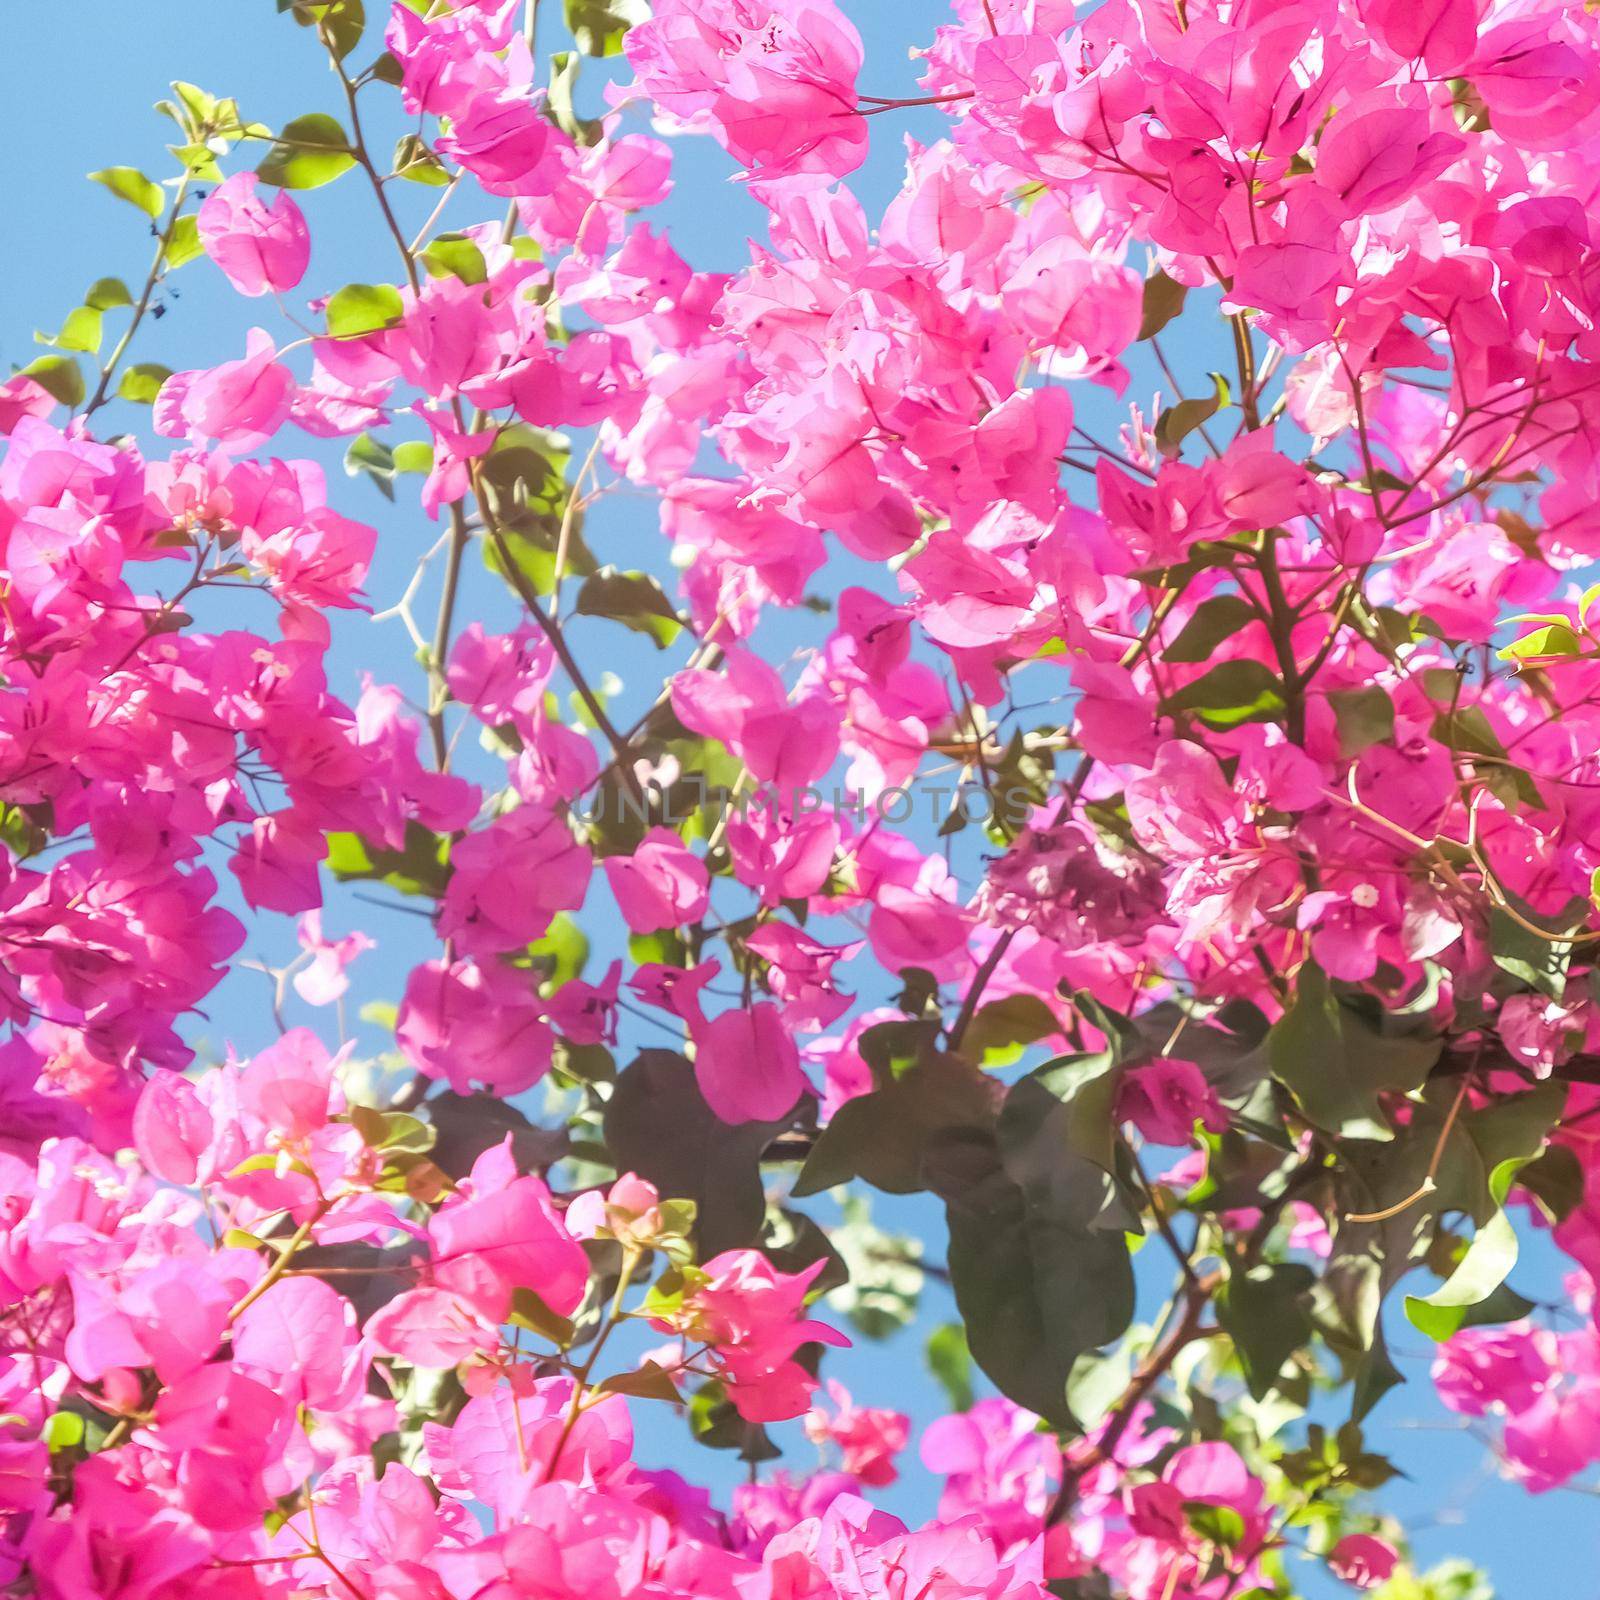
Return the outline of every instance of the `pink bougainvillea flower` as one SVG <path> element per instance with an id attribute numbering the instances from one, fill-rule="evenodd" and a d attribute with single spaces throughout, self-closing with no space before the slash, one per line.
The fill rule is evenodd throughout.
<path id="1" fill-rule="evenodd" d="M 287 190 L 279 190 L 269 207 L 259 198 L 257 176 L 247 172 L 232 175 L 211 192 L 199 209 L 196 218 L 200 243 L 237 291 L 250 297 L 293 290 L 305 275 L 310 258 L 310 238 L 303 212 Z"/>

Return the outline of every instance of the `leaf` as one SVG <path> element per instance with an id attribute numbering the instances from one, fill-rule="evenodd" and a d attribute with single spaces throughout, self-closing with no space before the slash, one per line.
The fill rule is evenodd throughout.
<path id="1" fill-rule="evenodd" d="M 1310 1120 L 1329 1132 L 1383 1141 L 1393 1136 L 1382 1114 L 1381 1093 L 1411 1093 L 1425 1082 L 1442 1049 L 1438 1038 L 1382 1033 L 1350 1006 L 1341 1005 L 1321 968 L 1309 960 L 1300 968 L 1293 1000 L 1269 1034 L 1268 1048 L 1274 1074 L 1290 1089 Z"/>
<path id="2" fill-rule="evenodd" d="M 471 239 L 460 233 L 442 234 L 430 243 L 419 257 L 431 275 L 437 278 L 452 276 L 469 285 L 486 283 L 488 276 L 487 265 L 481 249 Z"/>
<path id="3" fill-rule="evenodd" d="M 680 1402 L 682 1398 L 670 1374 L 654 1361 L 647 1359 L 634 1371 L 616 1373 L 605 1378 L 597 1385 L 599 1392 L 639 1398 L 659 1399 L 674 1403 Z"/>
<path id="4" fill-rule="evenodd" d="M 326 864 L 340 881 L 378 880 L 402 893 L 439 898 L 449 882 L 449 841 L 412 820 L 406 823 L 404 846 L 399 851 L 372 845 L 354 833 L 340 832 L 328 834 Z"/>
<path id="5" fill-rule="evenodd" d="M 1276 720 L 1283 712 L 1286 704 L 1281 681 L 1262 663 L 1250 658 L 1222 663 L 1161 701 L 1159 713 L 1170 716 L 1182 711 L 1191 711 L 1207 726 L 1219 730 L 1231 729 L 1245 723 Z"/>
<path id="6" fill-rule="evenodd" d="M 450 174 L 438 157 L 418 134 L 412 133 L 401 137 L 397 142 L 392 162 L 392 176 L 431 187 L 446 187 L 451 181 Z"/>
<path id="7" fill-rule="evenodd" d="M 1211 396 L 1182 400 L 1162 412 L 1156 420 L 1153 435 L 1159 451 L 1168 459 L 1175 459 L 1181 452 L 1182 441 L 1214 416 L 1228 401 L 1226 386 L 1220 378 L 1213 375 L 1214 390 Z"/>
<path id="8" fill-rule="evenodd" d="M 929 1334 L 925 1346 L 925 1357 L 929 1368 L 945 1393 L 952 1411 L 959 1412 L 969 1410 L 976 1400 L 971 1377 L 972 1359 L 964 1327 L 959 1321 L 940 1325 Z"/>
<path id="9" fill-rule="evenodd" d="M 904 1072 L 874 1091 L 845 1101 L 821 1133 L 792 1191 L 798 1199 L 858 1178 L 888 1193 L 911 1194 L 929 1187 L 926 1162 L 941 1144 L 971 1131 L 986 1132 L 993 1124 L 997 1086 L 964 1059 L 928 1048 Z"/>
<path id="10" fill-rule="evenodd" d="M 335 57 L 343 61 L 360 41 L 365 27 L 364 0 L 278 0 L 279 11 L 289 10 L 299 25 L 317 27 L 319 34 L 327 40 Z"/>
<path id="11" fill-rule="evenodd" d="M 1584 653 L 1581 642 L 1576 634 L 1565 621 L 1550 623 L 1515 641 L 1498 652 L 1499 659 L 1516 662 L 1523 665 L 1535 665 L 1548 661 L 1581 658 Z"/>
<path id="12" fill-rule="evenodd" d="M 1259 1400 L 1272 1390 L 1288 1358 L 1310 1340 L 1313 1325 L 1305 1300 L 1316 1280 L 1311 1268 L 1297 1263 L 1259 1265 L 1241 1273 L 1234 1270 L 1216 1297 L 1217 1319 L 1231 1338 L 1241 1362 L 1252 1397 Z"/>
<path id="13" fill-rule="evenodd" d="M 1197 664 L 1208 660 L 1215 650 L 1257 619 L 1255 612 L 1243 596 L 1229 593 L 1210 597 L 1201 603 L 1176 637 L 1162 652 L 1163 660 L 1183 664 Z"/>
<path id="14" fill-rule="evenodd" d="M 103 311 L 129 307 L 133 302 L 126 284 L 119 278 L 105 277 L 96 281 L 87 292 L 84 298 L 85 305 L 99 311 Z"/>
<path id="15" fill-rule="evenodd" d="M 546 104 L 546 110 L 556 125 L 580 146 L 589 147 L 597 143 L 603 135 L 603 124 L 600 118 L 579 118 L 575 108 L 575 95 L 580 62 L 579 54 L 572 52 L 559 52 L 552 55 Z"/>
<path id="16" fill-rule="evenodd" d="M 570 1348 L 577 1336 L 575 1324 L 567 1317 L 555 1311 L 531 1288 L 519 1287 L 513 1290 L 511 1310 L 507 1320 L 514 1326 L 522 1328 L 548 1340 L 562 1350 Z"/>
<path id="17" fill-rule="evenodd" d="M 98 351 L 102 340 L 102 313 L 89 305 L 81 305 L 69 312 L 60 330 L 52 337 L 36 335 L 39 342 L 52 344 L 61 349 L 75 352 L 94 353 Z"/>
<path id="18" fill-rule="evenodd" d="M 1020 992 L 982 1005 L 974 1015 L 962 1039 L 962 1052 L 990 1064 L 1000 1064 L 1015 1059 L 1023 1047 L 1060 1032 L 1063 1025 L 1048 1005 L 1037 995 Z"/>
<path id="19" fill-rule="evenodd" d="M 786 1121 L 729 1125 L 717 1118 L 701 1095 L 689 1061 L 670 1050 L 646 1049 L 619 1075 L 604 1115 L 604 1139 L 619 1172 L 632 1170 L 656 1186 L 664 1197 L 694 1201 L 697 1208 L 695 1236 L 702 1260 L 727 1249 L 754 1245 L 760 1234 L 766 1210 L 760 1170 L 761 1156 L 774 1137 L 791 1125 Z"/>
<path id="20" fill-rule="evenodd" d="M 1495 965 L 1549 998 L 1558 1001 L 1563 997 L 1573 946 L 1570 940 L 1556 937 L 1540 937 L 1498 905 L 1491 908 L 1489 922 L 1490 950 Z M 1526 906 L 1518 906 L 1519 911 L 1532 922 L 1542 920 L 1530 915 Z"/>
<path id="21" fill-rule="evenodd" d="M 153 219 L 159 218 L 165 206 L 165 199 L 159 186 L 136 168 L 120 166 L 92 172 L 88 175 L 90 180 L 103 186 L 120 199 L 134 206 Z"/>
<path id="22" fill-rule="evenodd" d="M 357 163 L 345 131 L 334 118 L 324 113 L 313 113 L 294 119 L 284 127 L 277 141 L 255 171 L 262 183 L 297 190 L 315 189 L 333 181 Z"/>
<path id="23" fill-rule="evenodd" d="M 117 392 L 120 398 L 136 404 L 152 404 L 166 380 L 172 376 L 171 369 L 156 363 L 137 363 L 124 370 L 119 381 Z"/>
<path id="24" fill-rule="evenodd" d="M 682 625 L 676 612 L 657 579 L 643 571 L 624 571 L 607 566 L 585 580 L 579 592 L 575 609 L 579 614 L 609 618 L 651 638 L 658 648 L 667 648 L 681 632 Z"/>
<path id="25" fill-rule="evenodd" d="M 363 432 L 352 440 L 345 453 L 344 465 L 347 475 L 354 477 L 360 475 L 366 476 L 386 499 L 394 501 L 393 479 L 395 474 L 394 456 L 389 447 L 369 433 Z"/>
<path id="26" fill-rule="evenodd" d="M 1392 700 L 1386 691 L 1377 685 L 1369 685 L 1361 688 L 1329 691 L 1327 699 L 1334 713 L 1341 758 L 1352 759 L 1374 745 L 1392 740 L 1394 733 L 1394 709 Z"/>
<path id="27" fill-rule="evenodd" d="M 1490 1191 L 1497 1207 L 1491 1217 L 1481 1225 L 1449 1278 L 1427 1297 L 1406 1296 L 1405 1311 L 1410 1323 L 1436 1342 L 1444 1341 L 1463 1328 L 1488 1322 L 1518 1319 L 1532 1309 L 1532 1303 L 1503 1286 L 1518 1257 L 1518 1237 L 1503 1205 L 1512 1183 L 1527 1159 L 1518 1157 L 1501 1162 L 1490 1177 Z"/>
<path id="28" fill-rule="evenodd" d="M 1143 287 L 1142 317 L 1137 339 L 1146 341 L 1158 334 L 1182 312 L 1188 290 L 1163 272 L 1158 270 L 1145 280 Z"/>
<path id="29" fill-rule="evenodd" d="M 590 56 L 608 57 L 620 54 L 624 37 L 631 27 L 648 19 L 650 14 L 648 0 L 565 0 L 565 19 L 579 50 Z"/>
<path id="30" fill-rule="evenodd" d="M 325 308 L 329 335 L 338 339 L 359 338 L 395 325 L 403 320 L 404 308 L 399 291 L 391 285 L 358 284 L 346 285 L 333 294 Z"/>
<path id="31" fill-rule="evenodd" d="M 1084 1227 L 1031 1197 L 1007 1175 L 994 1140 L 979 1135 L 942 1150 L 937 1175 L 949 1227 L 948 1269 L 974 1360 L 1006 1396 L 1059 1427 L 1073 1424 L 1066 1391 L 1077 1358 L 1123 1335 L 1134 1310 L 1134 1279 L 1125 1234 Z"/>
<path id="32" fill-rule="evenodd" d="M 203 255 L 204 249 L 199 237 L 197 218 L 193 215 L 185 215 L 176 219 L 172 226 L 165 254 L 166 263 L 170 269 L 176 269 Z"/>
<path id="33" fill-rule="evenodd" d="M 431 1153 L 433 1162 L 452 1178 L 465 1177 L 480 1154 L 512 1137 L 512 1153 L 520 1172 L 549 1166 L 564 1154 L 569 1143 L 565 1129 L 551 1130 L 535 1127 L 519 1109 L 490 1094 L 463 1095 L 451 1090 L 431 1097 L 425 1104 L 435 1135 Z"/>
<path id="34" fill-rule="evenodd" d="M 82 372 L 76 359 L 65 355 L 43 355 L 21 369 L 21 373 L 37 383 L 59 402 L 71 408 L 82 404 L 87 392 Z"/>

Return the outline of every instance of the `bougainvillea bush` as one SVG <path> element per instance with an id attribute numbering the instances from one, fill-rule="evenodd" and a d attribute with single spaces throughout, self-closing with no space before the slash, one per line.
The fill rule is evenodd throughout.
<path id="1" fill-rule="evenodd" d="M 1098 1600 L 1241 1600 L 1341 1582 L 1412 1600 L 1483 1594 L 1465 1566 L 1418 1571 L 1362 1426 L 1400 1383 L 1396 1338 L 1432 1352 L 1415 1374 L 1535 1493 L 1600 1462 L 1600 967 L 1600 585 L 1600 15 L 1561 0 L 964 0 L 911 48 L 916 92 L 895 96 L 835 0 L 403 0 L 280 0 L 284 55 L 325 64 L 326 100 L 277 128 L 198 85 L 173 86 L 171 172 L 96 172 L 125 210 L 92 286 L 0 400 L 0 1590 L 43 1600 Z M 947 1285 L 957 1314 L 927 1341 L 950 1412 L 915 1429 L 856 1346 L 904 1327 L 924 1277 Z M 185 371 L 160 361 L 176 284 L 208 274 L 249 300 L 249 333 Z M 654 215 L 687 167 L 708 213 L 736 186 L 763 236 L 712 265 Z M 319 217 L 369 233 L 372 282 L 319 275 Z M 944 1481 L 932 1518 L 909 1526 L 880 1502 L 908 1458 Z M 1564 1285 L 1537 1305 L 1516 1287 L 1518 1246 L 1564 1251 Z M 345 1004 L 381 917 L 391 1003 Z M 888 205 L 866 210 L 851 179 L 887 149 L 905 174 Z M 413 653 L 346 687 L 380 626 Z M 673 1429 L 672 1471 L 640 1464 L 634 1428 Z"/>

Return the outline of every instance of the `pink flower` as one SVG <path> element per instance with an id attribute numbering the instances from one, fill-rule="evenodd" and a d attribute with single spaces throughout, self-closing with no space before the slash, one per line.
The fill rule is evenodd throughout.
<path id="1" fill-rule="evenodd" d="M 1334 1576 L 1360 1589 L 1374 1588 L 1383 1583 L 1392 1575 L 1399 1561 L 1398 1553 L 1389 1543 L 1373 1535 L 1356 1533 L 1340 1539 L 1328 1556 L 1329 1567 Z"/>
<path id="2" fill-rule="evenodd" d="M 824 1405 L 815 1405 L 805 1418 L 806 1436 L 816 1444 L 832 1443 L 840 1450 L 842 1470 L 870 1487 L 884 1487 L 894 1482 L 898 1474 L 892 1458 L 907 1446 L 911 1420 L 901 1412 L 855 1405 L 845 1387 L 833 1379 L 826 1383 L 827 1396 L 835 1409 L 830 1413 Z"/>
<path id="3" fill-rule="evenodd" d="M 691 853 L 674 831 L 658 827 L 649 831 L 630 856 L 611 856 L 602 863 L 610 886 L 627 925 L 635 933 L 647 933 L 676 927 L 703 917 L 709 903 L 709 875 L 704 864 Z"/>
<path id="4" fill-rule="evenodd" d="M 723 1122 L 773 1121 L 788 1113 L 808 1086 L 800 1066 L 798 1050 L 775 1005 L 759 1001 L 748 1010 L 734 1010 L 692 1027 L 696 1048 L 694 1076 L 709 1106 Z"/>
<path id="5" fill-rule="evenodd" d="M 1159 1145 L 1182 1146 L 1192 1142 L 1196 1122 L 1215 1134 L 1227 1130 L 1228 1115 L 1199 1067 L 1190 1061 L 1162 1057 L 1128 1069 L 1119 1087 L 1115 1114 L 1118 1121 L 1132 1121 L 1145 1138 Z"/>
<path id="6" fill-rule="evenodd" d="M 295 973 L 293 980 L 296 991 L 308 1004 L 321 1006 L 336 1001 L 348 991 L 349 981 L 346 969 L 358 955 L 375 947 L 375 941 L 359 930 L 332 942 L 323 937 L 320 910 L 313 910 L 302 915 L 296 926 L 301 949 L 311 956 L 310 964 Z"/>
<path id="7" fill-rule="evenodd" d="M 209 195 L 197 213 L 198 233 L 204 249 L 240 293 L 252 297 L 289 291 L 300 283 L 309 262 L 310 238 L 303 213 L 287 190 L 279 190 L 270 207 L 257 198 L 258 181 L 254 173 L 242 172 L 229 177 Z"/>
<path id="8" fill-rule="evenodd" d="M 155 403 L 153 419 L 157 432 L 169 437 L 188 436 L 197 441 L 209 439 L 227 453 L 241 453 L 254 450 L 271 438 L 288 418 L 294 391 L 294 380 L 288 369 L 277 363 L 275 343 L 266 331 L 255 327 L 247 335 L 247 356 L 206 370 L 179 372 L 165 381 Z"/>

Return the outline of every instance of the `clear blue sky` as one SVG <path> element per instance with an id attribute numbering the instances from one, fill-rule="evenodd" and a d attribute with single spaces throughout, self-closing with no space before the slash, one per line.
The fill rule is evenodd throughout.
<path id="1" fill-rule="evenodd" d="M 159 180 L 173 169 L 164 148 L 172 126 L 149 110 L 175 77 L 239 99 L 246 116 L 278 126 L 304 111 L 342 109 L 313 40 L 263 0 L 221 0 L 213 5 L 77 0 L 69 6 L 12 3 L 5 16 L 0 86 L 13 134 L 0 181 L 9 246 L 0 257 L 0 359 L 7 370 L 34 357 L 33 330 L 54 328 L 95 278 L 121 275 L 137 288 L 151 252 L 142 216 L 82 179 L 92 168 L 137 165 Z M 1572 1585 L 1594 1568 L 1589 1501 L 1561 1491 L 1535 1499 L 1486 1475 L 1482 1451 L 1431 1398 L 1423 1339 L 1402 1324 L 1394 1338 L 1411 1385 L 1388 1400 L 1369 1428 L 1369 1446 L 1389 1452 L 1413 1480 L 1391 1488 L 1387 1501 L 1408 1516 L 1424 1562 L 1457 1552 L 1486 1564 L 1511 1598 Z M 280 331 L 272 304 L 239 300 L 206 261 L 179 272 L 163 318 L 143 332 L 133 356 L 180 368 L 242 353 L 244 331 L 254 320 Z M 663 211 L 677 247 L 696 267 L 730 269 L 744 259 L 744 238 L 763 235 L 763 214 L 728 177 L 728 162 L 707 142 L 679 146 L 678 192 Z M 303 198 L 315 241 L 306 293 L 394 277 L 394 259 L 356 174 Z M 435 530 L 403 494 L 394 507 L 340 469 L 343 447 L 292 436 L 280 448 L 324 462 L 334 504 L 380 528 L 380 557 L 369 588 L 379 608 L 396 599 Z M 843 0 L 868 43 L 863 88 L 880 96 L 915 92 L 907 45 L 926 40 L 945 11 L 931 0 Z M 938 1410 L 938 1391 L 921 1367 L 920 1333 L 829 1360 L 862 1401 L 894 1404 L 924 1421 Z M 334 901 L 325 920 L 336 934 L 360 922 L 380 937 L 380 949 L 362 961 L 355 999 L 397 998 L 406 970 L 426 952 L 424 932 L 412 917 Z M 335 692 L 354 697 L 363 671 L 414 686 L 418 677 L 403 630 L 348 617 L 332 667 Z M 595 513 L 592 542 L 603 561 L 661 569 L 663 549 L 649 500 L 619 495 Z M 216 995 L 205 1042 L 251 1050 L 271 1035 L 263 979 L 239 972 Z M 623 706 L 648 701 L 661 684 L 662 660 L 606 622 L 596 622 L 577 650 L 631 680 Z M 877 119 L 873 160 L 851 183 L 873 213 L 899 184 L 902 133 L 938 136 L 938 113 L 920 112 L 917 120 Z M 685 1452 L 677 1422 L 639 1403 L 645 1457 L 681 1465 Z M 1199 373 L 1222 362 L 1217 329 L 1174 337 L 1170 353 Z M 931 1509 L 932 1484 L 910 1458 L 906 1480 L 886 1501 L 911 1518 Z M 293 953 L 292 934 L 282 918 L 254 927 L 247 952 L 279 963 Z M 939 1259 L 944 1241 L 931 1207 L 877 1205 L 883 1225 L 929 1219 L 929 1258 Z M 498 586 L 475 574 L 465 614 L 511 620 Z M 1526 1292 L 1552 1297 L 1559 1290 L 1549 1253 L 1538 1249 L 1519 1278 Z M 615 920 L 598 904 L 583 916 L 599 944 L 616 935 Z M 229 625 L 267 627 L 266 608 L 244 597 Z M 948 1301 L 933 1287 L 928 1326 L 948 1315 Z M 586 64 L 587 110 L 604 68 Z M 541 46 L 558 47 L 557 26 L 541 17 Z M 464 205 L 447 213 L 446 225 L 481 220 Z M 140 423 L 126 408 L 106 415 L 124 430 Z M 809 1449 L 790 1428 L 791 1455 L 803 1465 Z M 435 193 L 417 192 L 418 223 Z M 301 1007 L 293 1020 L 332 1024 Z M 353 57 L 365 64 L 381 29 Z M 690 1466 L 701 1477 L 714 1465 L 708 1455 Z M 804 632 L 771 635 L 790 649 Z"/>

